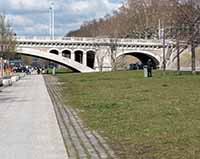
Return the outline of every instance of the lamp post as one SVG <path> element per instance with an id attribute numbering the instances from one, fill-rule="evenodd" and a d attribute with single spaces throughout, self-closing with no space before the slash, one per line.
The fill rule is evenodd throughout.
<path id="1" fill-rule="evenodd" d="M 163 27 L 162 32 L 163 38 L 162 36 L 163 40 L 163 72 L 165 75 L 166 67 L 166 56 L 165 52 L 166 50 L 165 49 L 166 45 L 166 41 L 165 37 L 166 39 L 165 35 L 166 37 L 165 32 L 165 25 L 163 22 Z"/>
<path id="2" fill-rule="evenodd" d="M 54 6 L 54 2 L 51 1 L 50 3 L 49 12 L 49 18 L 50 22 L 49 27 L 50 38 L 53 40 L 54 40 L 54 36 L 55 32 L 54 34 L 55 30 L 55 19 Z"/>
<path id="3" fill-rule="evenodd" d="M 158 25 L 158 38 L 160 41 L 161 37 L 161 20 L 159 18 Z"/>
<path id="4" fill-rule="evenodd" d="M 180 43 L 179 38 L 177 35 L 176 42 L 177 56 L 177 74 L 180 74 Z"/>

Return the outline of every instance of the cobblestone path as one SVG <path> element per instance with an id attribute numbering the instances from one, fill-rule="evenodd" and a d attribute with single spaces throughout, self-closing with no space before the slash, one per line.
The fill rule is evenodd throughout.
<path id="1" fill-rule="evenodd" d="M 62 101 L 62 97 L 61 93 L 62 89 L 59 84 L 59 83 L 55 77 L 51 76 L 45 76 L 46 84 L 53 103 L 57 118 L 62 134 L 64 140 L 68 155 L 70 159 L 117 159 L 118 157 L 114 154 L 113 150 L 109 147 L 103 137 L 102 137 L 97 133 L 94 131 L 90 131 L 83 123 L 78 116 L 78 110 L 76 110 L 66 106 Z"/>

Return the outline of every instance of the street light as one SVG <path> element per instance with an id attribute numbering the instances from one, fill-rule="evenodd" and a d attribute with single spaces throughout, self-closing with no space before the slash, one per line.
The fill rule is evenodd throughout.
<path id="1" fill-rule="evenodd" d="M 49 27 L 49 31 L 51 39 L 54 40 L 54 35 L 55 29 L 54 24 L 55 26 L 55 20 L 54 16 L 55 18 L 54 7 L 54 2 L 52 1 L 50 1 L 49 14 L 49 20 L 50 22 Z"/>
<path id="2" fill-rule="evenodd" d="M 165 49 L 166 45 L 166 41 L 165 37 L 166 39 L 165 30 L 165 25 L 163 22 L 162 36 L 163 42 L 162 40 L 163 44 L 163 72 L 165 75 L 166 67 L 166 56 L 165 52 L 166 50 Z"/>

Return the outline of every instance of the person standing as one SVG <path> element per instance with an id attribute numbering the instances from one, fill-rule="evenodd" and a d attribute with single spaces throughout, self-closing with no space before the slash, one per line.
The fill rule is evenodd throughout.
<path id="1" fill-rule="evenodd" d="M 147 67 L 148 77 L 152 77 L 152 72 L 153 64 L 150 58 L 147 62 Z"/>

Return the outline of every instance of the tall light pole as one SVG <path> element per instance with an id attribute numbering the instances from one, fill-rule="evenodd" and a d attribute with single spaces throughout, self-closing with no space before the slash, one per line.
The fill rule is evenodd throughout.
<path id="1" fill-rule="evenodd" d="M 158 35 L 159 41 L 161 38 L 161 31 L 162 33 L 161 28 L 161 20 L 159 18 L 158 25 Z"/>
<path id="2" fill-rule="evenodd" d="M 51 7 L 49 2 L 49 35 L 51 39 L 52 29 L 52 22 L 51 21 L 52 19 L 51 16 L 52 18 L 51 13 L 52 8 Z"/>
<path id="3" fill-rule="evenodd" d="M 54 2 L 50 1 L 49 14 L 49 20 L 50 22 L 49 27 L 49 31 L 51 39 L 54 40 L 55 30 L 55 20 L 54 16 L 55 18 L 54 6 Z"/>
<path id="4" fill-rule="evenodd" d="M 163 40 L 163 72 L 165 75 L 166 67 L 166 38 L 165 29 L 165 25 L 163 21 L 163 27 L 162 34 L 163 38 L 162 36 Z"/>

